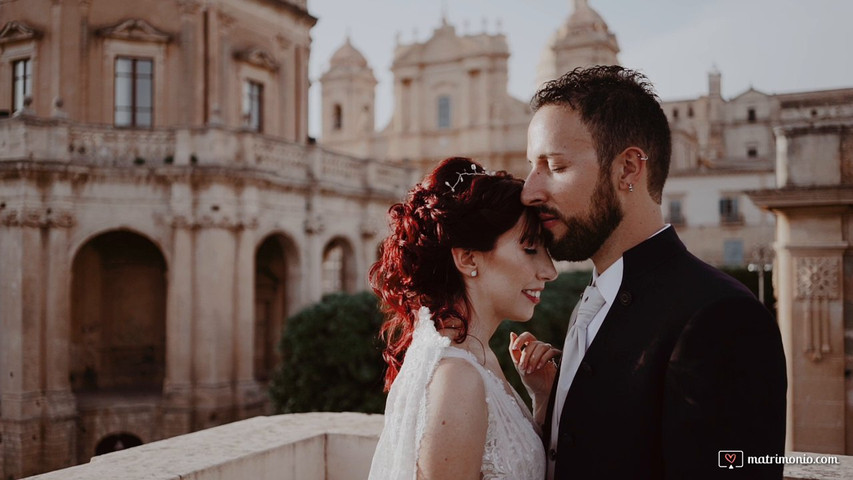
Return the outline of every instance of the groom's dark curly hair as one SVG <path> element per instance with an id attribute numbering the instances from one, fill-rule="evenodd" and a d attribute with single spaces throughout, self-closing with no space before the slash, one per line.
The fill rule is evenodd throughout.
<path id="1" fill-rule="evenodd" d="M 652 198 L 660 205 L 663 187 L 669 171 L 671 151 L 671 140 L 669 124 L 652 85 L 644 75 L 636 71 L 611 65 L 586 68 L 577 68 L 556 79 L 545 83 L 532 97 L 530 105 L 534 112 L 543 106 L 555 104 L 568 106 L 580 115 L 582 121 L 592 135 L 602 174 L 608 173 L 613 160 L 621 152 L 630 146 L 641 147 L 648 157 L 648 189 Z"/>

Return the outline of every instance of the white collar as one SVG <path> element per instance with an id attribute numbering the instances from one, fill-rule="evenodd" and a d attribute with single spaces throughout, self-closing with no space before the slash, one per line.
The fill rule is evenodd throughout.
<path id="1" fill-rule="evenodd" d="M 593 283 L 599 291 L 607 304 L 612 305 L 615 300 L 616 296 L 621 285 L 623 275 L 624 265 L 623 257 L 620 258 L 600 274 L 593 267 Z"/>

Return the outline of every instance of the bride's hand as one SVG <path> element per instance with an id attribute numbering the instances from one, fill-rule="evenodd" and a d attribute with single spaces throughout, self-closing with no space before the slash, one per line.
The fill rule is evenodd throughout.
<path id="1" fill-rule="evenodd" d="M 530 332 L 524 332 L 520 336 L 511 331 L 510 336 L 509 351 L 511 358 L 529 394 L 547 400 L 551 390 L 557 370 L 554 359 L 561 355 L 561 351 L 549 344 L 538 340 Z"/>

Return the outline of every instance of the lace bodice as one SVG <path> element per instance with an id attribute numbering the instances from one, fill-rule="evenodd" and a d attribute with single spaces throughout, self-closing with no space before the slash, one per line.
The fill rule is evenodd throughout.
<path id="1" fill-rule="evenodd" d="M 488 413 L 488 426 L 480 478 L 487 479 L 539 480 L 545 477 L 545 455 L 541 440 L 534 428 L 531 414 L 517 393 L 505 386 L 503 381 L 479 363 L 470 352 L 450 346 L 450 340 L 437 334 L 428 309 L 421 308 L 411 344 L 407 351 L 404 363 L 388 395 L 385 413 L 385 424 L 374 455 L 369 478 L 373 480 L 416 479 L 417 457 L 426 422 L 427 400 L 427 388 L 438 363 L 443 358 L 461 358 L 472 364 L 481 375 L 484 383 Z"/>

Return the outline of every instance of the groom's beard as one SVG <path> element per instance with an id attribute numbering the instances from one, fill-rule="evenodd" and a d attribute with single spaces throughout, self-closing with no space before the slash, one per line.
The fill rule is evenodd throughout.
<path id="1" fill-rule="evenodd" d="M 589 211 L 585 218 L 577 217 L 566 218 L 558 211 L 545 207 L 539 207 L 543 211 L 556 216 L 565 223 L 567 229 L 563 237 L 555 238 L 552 232 L 545 230 L 545 241 L 551 256 L 556 260 L 581 261 L 591 258 L 601 247 L 621 222 L 623 214 L 610 179 L 606 176 L 602 176 L 596 186 L 590 201 Z"/>

